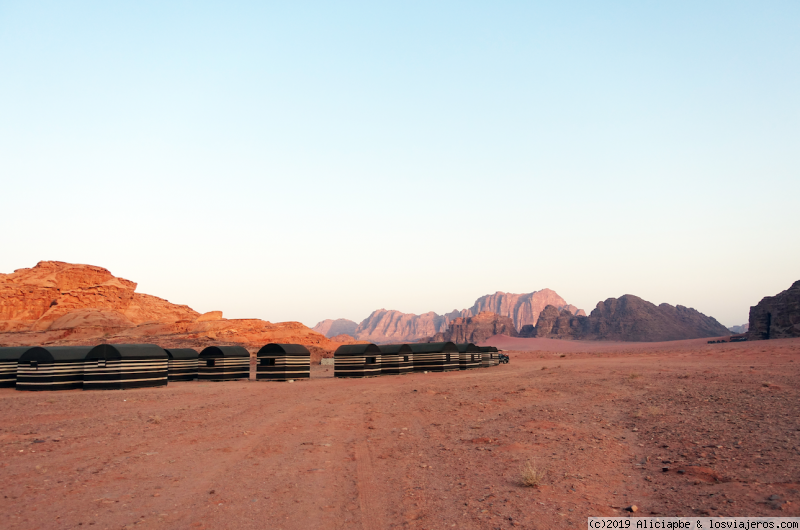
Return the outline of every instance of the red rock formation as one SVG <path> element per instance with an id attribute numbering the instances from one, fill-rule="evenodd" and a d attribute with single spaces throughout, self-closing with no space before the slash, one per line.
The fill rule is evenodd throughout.
<path id="1" fill-rule="evenodd" d="M 573 314 L 585 315 L 584 311 L 569 304 L 555 292 L 549 289 L 543 289 L 532 293 L 518 294 L 498 292 L 479 298 L 472 307 L 460 311 L 456 310 L 441 316 L 433 312 L 418 315 L 383 309 L 375 311 L 357 327 L 352 335 L 357 339 L 377 343 L 423 340 L 437 333 L 445 333 L 453 319 L 472 317 L 487 311 L 512 318 L 515 329 L 519 331 L 524 325 L 535 326 L 539 313 L 548 305 L 553 305 L 560 309 L 569 309 Z M 325 320 L 314 328 L 319 331 L 325 330 L 324 324 L 333 321 Z"/>
<path id="2" fill-rule="evenodd" d="M 213 344 L 241 344 L 253 353 L 269 342 L 296 343 L 306 345 L 312 353 L 312 361 L 328 355 L 342 343 L 334 343 L 322 335 L 297 322 L 272 323 L 256 319 L 224 319 L 220 310 L 201 315 L 187 306 L 173 304 L 157 297 L 135 292 L 136 283 L 112 276 L 108 270 L 101 267 L 54 262 L 40 262 L 35 268 L 18 270 L 11 274 L 0 274 L 0 345 L 89 345 L 101 342 L 116 343 L 151 342 L 166 347 L 203 347 Z"/>
<path id="3" fill-rule="evenodd" d="M 790 288 L 774 296 L 763 298 L 757 305 L 750 308 L 748 338 L 750 340 L 760 340 L 782 338 L 800 337 L 800 281 L 795 281 Z"/>
<path id="4" fill-rule="evenodd" d="M 187 306 L 172 304 L 165 300 L 149 295 L 135 293 L 136 283 L 112 275 L 107 269 L 89 265 L 78 265 L 44 260 L 31 269 L 19 269 L 13 273 L 0 275 L 0 331 L 47 330 L 53 322 L 72 312 L 85 309 L 100 309 L 119 313 L 135 324 L 151 321 L 162 321 L 193 320 L 199 314 Z"/>
<path id="5" fill-rule="evenodd" d="M 524 325 L 536 325 L 540 313 L 548 305 L 552 305 L 560 310 L 567 309 L 578 315 L 586 315 L 583 310 L 569 304 L 552 289 L 543 289 L 535 292 L 520 294 L 498 292 L 480 297 L 470 309 L 464 311 L 461 316 L 472 316 L 484 311 L 490 311 L 503 316 L 508 316 L 512 318 L 516 329 L 521 330 Z"/>
<path id="6" fill-rule="evenodd" d="M 438 333 L 431 338 L 429 342 L 442 342 L 451 341 L 457 343 L 466 343 L 470 342 L 478 344 L 495 335 L 506 335 L 512 337 L 518 337 L 517 332 L 510 317 L 498 315 L 492 312 L 480 312 L 477 316 L 464 318 L 459 317 L 452 321 L 445 332 Z"/>
<path id="7" fill-rule="evenodd" d="M 419 315 L 402 313 L 394 310 L 379 309 L 375 311 L 356 328 L 355 335 L 356 339 L 373 343 L 404 342 L 412 342 L 435 334 L 446 329 L 447 323 L 446 318 L 433 312 L 426 313 Z"/>
<path id="8" fill-rule="evenodd" d="M 344 334 L 354 337 L 358 326 L 356 322 L 346 319 L 335 319 L 337 320 L 327 319 L 320 322 L 312 328 L 315 331 L 324 335 L 329 338 Z"/>
<path id="9" fill-rule="evenodd" d="M 611 298 L 599 303 L 589 316 L 574 315 L 568 310 L 559 310 L 553 306 L 546 307 L 540 314 L 538 323 L 532 334 L 527 328 L 525 336 L 543 338 L 655 342 L 731 335 L 729 331 L 713 318 L 705 315 L 691 308 L 662 304 L 658 306 L 632 295 L 625 295 L 617 299 Z"/>

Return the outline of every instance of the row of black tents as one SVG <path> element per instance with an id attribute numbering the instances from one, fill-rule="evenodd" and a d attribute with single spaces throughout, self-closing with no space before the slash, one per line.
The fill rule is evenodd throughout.
<path id="1" fill-rule="evenodd" d="M 102 344 L 97 346 L 49 346 L 0 348 L 0 387 L 14 387 L 18 390 L 119 389 L 162 386 L 171 381 L 207 380 L 218 381 L 250 379 L 250 353 L 242 346 L 210 346 L 199 352 L 191 348 L 165 349 L 153 344 Z M 377 346 L 373 344 L 343 345 L 334 353 L 334 377 L 368 377 L 386 374 L 402 374 L 414 371 L 446 371 L 498 365 L 498 352 L 496 348 L 483 348 L 470 344 L 458 345 L 449 343 L 403 344 Z M 310 377 L 310 351 L 302 345 L 270 343 L 260 349 L 257 355 L 256 381 L 284 381 Z"/>
<path id="2" fill-rule="evenodd" d="M 471 343 L 457 344 L 450 342 L 441 342 L 437 343 L 422 343 L 378 345 L 370 344 L 341 345 L 334 354 L 334 377 L 367 377 L 391 374 L 402 374 L 413 372 L 431 371 L 436 372 L 473 369 L 473 368 L 495 366 L 499 364 L 499 350 L 494 347 L 480 347 Z"/>

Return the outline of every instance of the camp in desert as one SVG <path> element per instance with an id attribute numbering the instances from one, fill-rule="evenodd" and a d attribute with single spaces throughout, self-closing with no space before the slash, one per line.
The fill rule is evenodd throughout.
<path id="1" fill-rule="evenodd" d="M 800 149 L 800 10 L 796 2 L 400 2 L 10 2 L 0 6 L 0 529 L 530 530 L 664 527 L 682 521 L 718 528 L 800 523 Z"/>

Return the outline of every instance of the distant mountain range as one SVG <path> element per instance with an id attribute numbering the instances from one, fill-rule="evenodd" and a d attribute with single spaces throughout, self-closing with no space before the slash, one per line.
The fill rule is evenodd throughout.
<path id="1" fill-rule="evenodd" d="M 343 334 L 349 335 L 359 340 L 376 343 L 399 342 L 412 342 L 446 332 L 451 322 L 458 318 L 466 318 L 476 316 L 482 312 L 491 312 L 504 317 L 509 317 L 517 331 L 526 325 L 535 326 L 542 310 L 550 304 L 560 310 L 565 309 L 576 315 L 585 315 L 584 311 L 568 303 L 554 291 L 550 289 L 543 289 L 535 292 L 519 294 L 499 292 L 478 298 L 470 308 L 457 310 L 441 315 L 434 312 L 429 312 L 418 315 L 383 309 L 377 310 L 359 324 L 347 319 L 325 320 L 317 324 L 313 329 L 329 338 Z"/>
<path id="2" fill-rule="evenodd" d="M 579 340 L 601 340 L 647 342 L 654 342 L 725 336 L 730 335 L 730 331 L 712 317 L 703 314 L 694 309 L 679 305 L 675 306 L 664 303 L 657 305 L 633 295 L 624 295 L 619 298 L 610 298 L 600 302 L 589 316 L 573 315 L 569 310 L 559 310 L 553 306 L 548 307 L 541 313 L 537 326 L 524 328 L 520 334 L 524 337 L 549 338 Z"/>

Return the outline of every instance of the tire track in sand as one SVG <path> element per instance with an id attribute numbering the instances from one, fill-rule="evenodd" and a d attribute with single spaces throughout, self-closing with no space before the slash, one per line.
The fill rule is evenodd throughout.
<path id="1" fill-rule="evenodd" d="M 380 506 L 380 500 L 377 494 L 377 483 L 375 479 L 371 456 L 368 444 L 365 442 L 360 442 L 355 445 L 355 456 L 357 471 L 357 478 L 358 494 L 361 512 L 362 524 L 364 530 L 381 530 L 385 528 L 382 518 Z"/>

